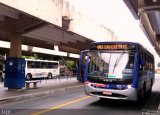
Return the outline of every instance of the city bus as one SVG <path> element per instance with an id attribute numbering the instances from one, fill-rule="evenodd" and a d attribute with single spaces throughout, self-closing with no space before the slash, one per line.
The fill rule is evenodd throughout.
<path id="1" fill-rule="evenodd" d="M 88 51 L 89 50 L 84 50 L 80 52 L 80 54 L 78 66 L 77 71 L 78 69 L 77 76 L 77 80 L 83 82 L 84 82 L 84 73 L 86 62 L 86 58 Z"/>
<path id="2" fill-rule="evenodd" d="M 25 72 L 26 80 L 30 80 L 42 78 L 46 79 L 50 79 L 54 77 L 59 76 L 60 73 L 59 68 L 60 70 L 59 65 L 59 61 L 55 61 L 43 60 L 27 59 L 25 59 L 26 61 L 26 65 Z"/>
<path id="3" fill-rule="evenodd" d="M 94 96 L 98 97 L 102 99 L 106 98 L 111 99 L 129 100 L 134 101 L 140 100 L 144 98 L 147 93 L 150 94 L 155 80 L 155 73 L 154 56 L 141 45 L 138 43 L 132 42 L 128 42 L 119 41 L 115 42 L 95 42 L 91 44 L 89 50 L 85 68 L 84 77 L 85 92 L 87 95 Z"/>

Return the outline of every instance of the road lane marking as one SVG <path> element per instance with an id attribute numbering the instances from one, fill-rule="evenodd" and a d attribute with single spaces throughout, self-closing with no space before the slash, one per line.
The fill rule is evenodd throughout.
<path id="1" fill-rule="evenodd" d="M 65 106 L 78 102 L 86 99 L 91 98 L 91 96 L 87 96 L 76 100 L 73 100 L 73 101 L 62 104 L 55 106 L 52 107 L 38 112 L 31 114 L 34 115 L 39 115 L 47 112 L 55 109 L 58 109 Z"/>

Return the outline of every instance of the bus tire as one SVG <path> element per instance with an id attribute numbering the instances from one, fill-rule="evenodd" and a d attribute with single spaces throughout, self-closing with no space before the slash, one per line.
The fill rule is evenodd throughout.
<path id="1" fill-rule="evenodd" d="M 144 83 L 142 88 L 139 90 L 138 94 L 138 98 L 139 102 L 143 102 L 145 97 L 146 89 L 145 91 L 146 87 L 145 83 Z"/>
<path id="2" fill-rule="evenodd" d="M 152 91 L 152 87 L 153 81 L 151 80 L 150 88 L 148 92 L 148 95 L 151 95 Z"/>
<path id="3" fill-rule="evenodd" d="M 52 79 L 53 78 L 52 73 L 48 73 L 48 79 Z"/>
<path id="4" fill-rule="evenodd" d="M 29 72 L 26 76 L 27 81 L 28 80 L 31 80 L 32 78 L 32 74 L 30 73 Z"/>

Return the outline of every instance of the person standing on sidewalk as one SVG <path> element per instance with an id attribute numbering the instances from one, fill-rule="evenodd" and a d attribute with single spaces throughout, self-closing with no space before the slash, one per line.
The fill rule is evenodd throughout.
<path id="1" fill-rule="evenodd" d="M 3 74 L 3 66 L 4 65 L 0 64 L 0 82 L 3 82 L 4 81 Z"/>

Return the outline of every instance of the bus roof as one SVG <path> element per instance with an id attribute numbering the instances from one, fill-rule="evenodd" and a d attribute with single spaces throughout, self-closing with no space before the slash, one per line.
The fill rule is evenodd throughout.
<path id="1" fill-rule="evenodd" d="M 46 62 L 58 62 L 59 64 L 59 61 L 46 60 L 34 59 L 27 59 L 25 58 L 26 61 L 33 61 Z"/>

